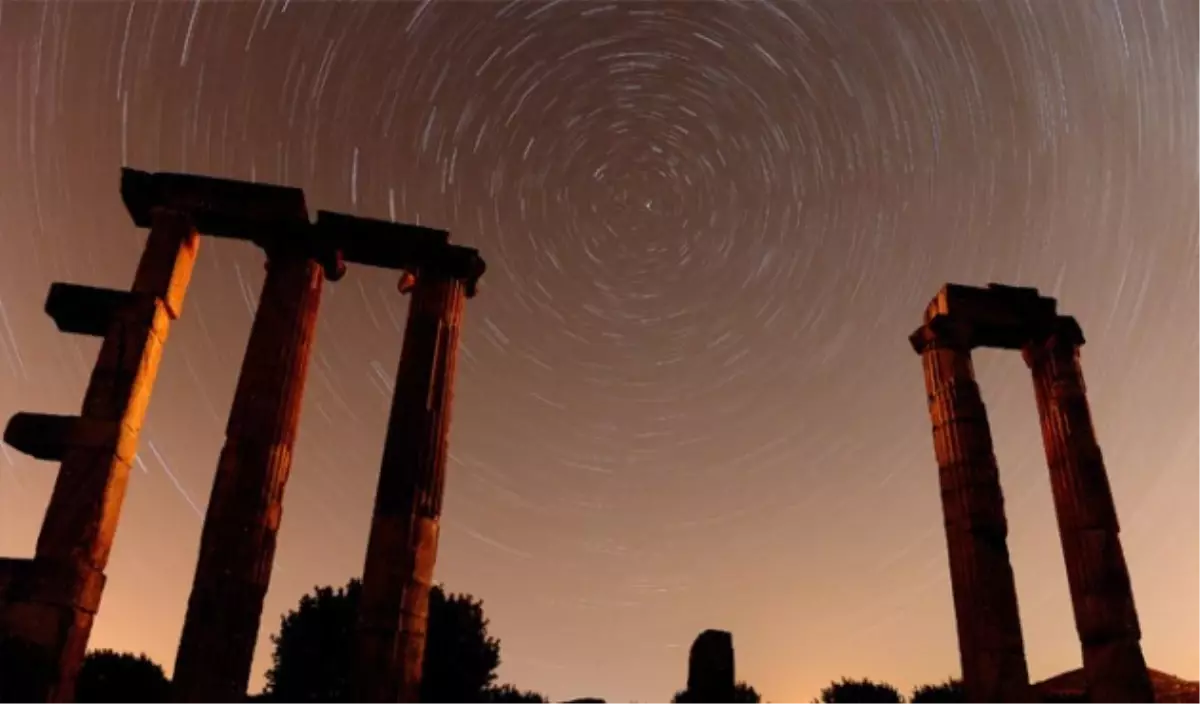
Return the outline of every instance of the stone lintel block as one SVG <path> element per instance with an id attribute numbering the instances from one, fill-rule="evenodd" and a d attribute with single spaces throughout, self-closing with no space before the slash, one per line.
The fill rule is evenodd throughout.
<path id="1" fill-rule="evenodd" d="M 67 283 L 57 282 L 52 284 L 45 305 L 45 312 L 53 319 L 60 332 L 103 337 L 113 322 L 123 310 L 137 305 L 138 299 L 145 296 L 126 291 Z"/>
<path id="2" fill-rule="evenodd" d="M 9 418 L 4 434 L 4 441 L 14 450 L 46 462 L 63 462 L 71 449 L 103 450 L 126 462 L 132 462 L 137 449 L 137 434 L 119 422 L 71 415 L 59 415 L 39 413 L 19 413 Z"/>
<path id="3" fill-rule="evenodd" d="M 327 211 L 317 211 L 316 228 L 335 242 L 347 261 L 391 269 L 413 269 L 416 263 L 449 245 L 449 232 L 442 230 L 414 225 L 361 217 Z"/>
<path id="4" fill-rule="evenodd" d="M 992 284 L 985 288 L 947 283 L 938 293 L 925 309 L 924 322 L 931 329 L 955 329 L 965 333 L 970 347 L 987 347 L 1020 350 L 1042 331 L 1053 326 L 1057 316 L 1057 302 L 1052 298 L 1041 296 L 1036 289 L 1015 287 Z M 918 333 L 911 340 L 915 347 L 918 343 Z"/>
<path id="5" fill-rule="evenodd" d="M 8 602 L 8 596 L 10 586 L 28 578 L 28 573 L 32 569 L 34 560 L 27 558 L 0 558 L 0 602 Z"/>
<path id="6" fill-rule="evenodd" d="M 16 603 L 43 604 L 81 611 L 90 614 L 97 613 L 106 579 L 104 573 L 81 563 L 76 564 L 44 559 L 6 559 L 0 560 L 0 601 L 7 604 Z"/>
<path id="7" fill-rule="evenodd" d="M 487 268 L 477 249 L 449 244 L 449 233 L 443 230 L 354 216 L 326 211 L 319 211 L 316 218 L 317 239 L 329 242 L 342 253 L 343 260 L 377 267 L 421 273 L 468 282 L 468 297 L 474 294 L 475 286 Z M 401 289 L 406 284 L 402 278 Z"/>
<path id="8" fill-rule="evenodd" d="M 254 239 L 260 229 L 272 227 L 307 226 L 310 222 L 303 190 L 295 188 L 177 173 L 150 173 L 127 168 L 122 170 L 121 195 L 129 213 L 137 227 L 151 228 L 154 210 L 163 209 L 190 216 L 197 230 L 207 235 L 246 240 Z"/>
<path id="9" fill-rule="evenodd" d="M 20 412 L 12 417 L 5 429 L 4 441 L 22 453 L 40 460 L 61 462 L 71 448 L 85 448 L 111 451 L 117 458 L 127 462 L 132 460 L 136 450 L 136 435 L 131 429 L 116 421 L 75 416 Z"/>
<path id="10" fill-rule="evenodd" d="M 4 441 L 19 452 L 43 461 L 61 461 L 72 439 L 79 416 L 70 416 L 20 412 L 11 417 L 4 431 Z"/>

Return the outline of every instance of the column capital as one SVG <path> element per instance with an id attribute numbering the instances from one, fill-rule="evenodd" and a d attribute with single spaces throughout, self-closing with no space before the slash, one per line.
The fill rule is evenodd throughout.
<path id="1" fill-rule="evenodd" d="M 346 272 L 346 266 L 341 249 L 328 237 L 324 237 L 313 226 L 282 226 L 254 236 L 251 240 L 263 250 L 267 257 L 264 267 L 269 270 L 272 261 L 282 258 L 298 257 L 312 260 L 321 266 L 326 280 L 335 282 L 343 278 Z"/>
<path id="2" fill-rule="evenodd" d="M 938 348 L 959 350 L 968 353 L 972 347 L 970 332 L 966 325 L 956 320 L 943 315 L 938 315 L 916 329 L 909 337 L 909 342 L 917 354 L 923 354 L 927 351 Z"/>
<path id="3" fill-rule="evenodd" d="M 1057 352 L 1073 354 L 1086 342 L 1078 321 L 1073 316 L 1058 316 L 1032 332 L 1029 342 L 1022 348 L 1022 358 L 1031 369 L 1043 355 Z"/>
<path id="4" fill-rule="evenodd" d="M 479 280 L 486 271 L 486 263 L 480 255 L 478 249 L 457 245 L 446 245 L 427 252 L 409 266 L 403 269 L 398 285 L 398 289 L 402 295 L 409 292 L 424 278 L 462 281 L 466 297 L 471 298 L 477 294 Z"/>

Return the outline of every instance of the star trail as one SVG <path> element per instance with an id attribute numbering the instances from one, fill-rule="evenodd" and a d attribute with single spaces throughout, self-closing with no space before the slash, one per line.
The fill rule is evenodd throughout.
<path id="1" fill-rule="evenodd" d="M 1186 0 L 939 3 L 891 2 L 296 2 L 0 3 L 0 418 L 22 410 L 75 413 L 99 343 L 58 334 L 41 308 L 51 281 L 128 287 L 146 233 L 132 226 L 118 196 L 119 167 L 186 172 L 303 187 L 311 207 L 444 228 L 489 261 L 479 295 L 466 305 L 437 581 L 481 597 L 502 647 L 501 679 L 557 697 L 664 700 L 684 684 L 688 643 L 705 627 L 733 631 L 739 675 L 771 700 L 807 701 L 841 675 L 888 680 L 903 689 L 958 673 L 958 656 L 938 488 L 920 362 L 905 339 L 942 283 L 1035 285 L 1084 327 L 1083 371 L 1121 522 L 1149 666 L 1195 680 L 1200 673 L 1198 325 L 1197 4 Z M 123 515 L 91 646 L 146 652 L 169 669 L 184 616 L 206 501 L 263 273 L 263 253 L 246 243 L 205 240 L 183 314 L 171 332 Z M 360 573 L 406 307 L 393 273 L 356 266 L 326 290 L 251 689 L 261 688 L 279 616 L 316 584 L 341 584 Z M 1018 355 L 980 351 L 975 364 L 994 428 L 1031 676 L 1037 679 L 1078 667 L 1079 655 L 1029 375 Z M 55 470 L 4 448 L 0 461 L 0 555 L 30 556 Z"/>

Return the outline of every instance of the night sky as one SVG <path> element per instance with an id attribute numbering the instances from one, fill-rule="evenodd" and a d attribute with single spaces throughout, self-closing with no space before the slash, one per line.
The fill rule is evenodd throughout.
<path id="1" fill-rule="evenodd" d="M 99 342 L 59 334 L 41 309 L 51 281 L 128 288 L 146 233 L 133 227 L 118 197 L 119 167 L 196 173 L 303 187 L 311 207 L 446 228 L 490 263 L 478 297 L 467 303 L 437 580 L 481 597 L 502 647 L 501 679 L 557 697 L 663 700 L 684 685 L 688 644 L 705 627 L 733 631 L 739 674 L 772 700 L 808 700 L 841 675 L 886 679 L 904 690 L 959 672 L 939 495 L 920 362 L 905 339 L 942 283 L 1036 285 L 1083 324 L 1085 378 L 1120 517 L 1150 666 L 1192 679 L 1200 675 L 1198 416 L 1197 4 L 1191 0 L 762 4 L 625 2 L 345 4 L 247 2 L 0 2 L 0 420 L 20 410 L 76 413 Z M 263 272 L 263 253 L 247 243 L 204 241 L 182 318 L 173 326 L 130 486 L 92 646 L 146 652 L 170 671 L 191 583 L 203 513 Z M 394 273 L 357 266 L 326 291 L 251 690 L 260 688 L 281 614 L 316 584 L 341 584 L 360 572 L 406 309 Z M 1080 665 L 1030 377 L 1018 354 L 980 351 L 975 362 L 996 438 L 1031 675 L 1037 680 Z M 5 448 L 0 460 L 0 555 L 30 556 L 56 469 Z"/>

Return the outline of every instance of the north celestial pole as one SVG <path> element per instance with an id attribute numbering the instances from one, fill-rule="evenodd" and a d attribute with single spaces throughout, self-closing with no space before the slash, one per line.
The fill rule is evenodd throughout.
<path id="1" fill-rule="evenodd" d="M 301 186 L 317 208 L 442 227 L 486 256 L 490 270 L 465 315 L 438 580 L 481 597 L 502 647 L 501 679 L 557 697 L 662 700 L 684 685 L 689 641 L 705 627 L 732 631 L 739 674 L 771 700 L 807 700 L 841 675 L 889 680 L 903 689 L 958 673 L 942 518 L 919 360 L 905 340 L 941 283 L 1036 285 L 1084 326 L 1083 370 L 1121 521 L 1150 666 L 1192 679 L 1200 677 L 1199 359 L 1197 5 L 1188 1 L 980 3 L 448 2 L 414 3 L 261 2 L 0 3 L 0 411 L 76 412 L 98 343 L 58 334 L 41 308 L 51 281 L 127 287 L 145 235 L 131 225 L 117 195 L 120 165 Z M 203 513 L 263 272 L 263 253 L 246 243 L 204 241 L 183 316 L 173 327 L 134 472 L 91 646 L 144 651 L 169 669 L 186 606 Z M 396 274 L 359 267 L 327 287 L 251 689 L 260 688 L 280 615 L 316 584 L 341 584 L 360 572 L 407 299 L 396 293 Z M 977 371 L 994 428 L 1031 675 L 1037 679 L 1079 666 L 1079 656 L 1029 376 L 1018 354 L 977 353 Z M 55 471 L 6 447 L 0 457 L 0 555 L 30 556 Z"/>

